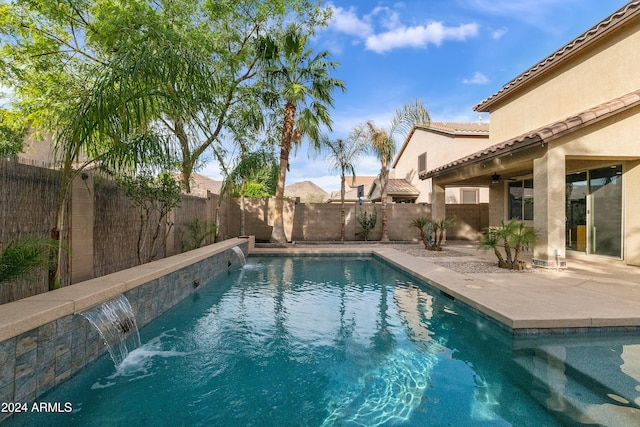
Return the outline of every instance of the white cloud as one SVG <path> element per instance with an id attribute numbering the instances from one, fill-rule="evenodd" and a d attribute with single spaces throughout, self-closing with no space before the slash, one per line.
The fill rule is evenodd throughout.
<path id="1" fill-rule="evenodd" d="M 366 41 L 366 48 L 375 52 L 382 53 L 396 48 L 411 47 L 425 47 L 430 43 L 437 46 L 441 45 L 444 40 L 454 40 L 463 41 L 470 37 L 476 36 L 478 32 L 478 26 L 476 23 L 466 24 L 462 24 L 456 27 L 447 27 L 441 22 L 432 22 L 424 26 L 422 25 L 410 27 L 402 26 L 386 32 L 369 36 Z"/>
<path id="2" fill-rule="evenodd" d="M 370 20 L 377 15 L 381 15 L 380 21 L 382 26 L 388 30 L 392 30 L 400 26 L 401 26 L 400 17 L 398 12 L 392 10 L 387 7 L 381 7 L 379 6 L 374 9 L 371 14 L 366 16 L 365 19 Z"/>
<path id="3" fill-rule="evenodd" d="M 331 6 L 333 13 L 332 19 L 329 23 L 329 28 L 335 31 L 349 35 L 355 36 L 361 38 L 366 37 L 374 32 L 370 23 L 360 18 L 356 15 L 354 7 L 347 10 L 340 7 Z"/>
<path id="4" fill-rule="evenodd" d="M 480 72 L 475 72 L 472 78 L 468 79 L 464 79 L 463 82 L 465 84 L 472 84 L 481 85 L 486 84 L 490 82 L 489 78 L 487 76 Z"/>
<path id="5" fill-rule="evenodd" d="M 383 53 L 392 49 L 410 47 L 424 48 L 429 44 L 440 45 L 446 40 L 454 40 L 463 41 L 470 37 L 475 37 L 478 33 L 478 24 L 474 23 L 462 24 L 458 26 L 446 26 L 442 22 L 436 21 L 421 25 L 407 26 L 402 24 L 400 14 L 391 8 L 379 6 L 374 8 L 369 14 L 359 17 L 356 8 L 352 7 L 347 9 L 330 4 L 333 15 L 327 29 L 330 32 L 352 36 L 357 42 L 365 41 L 366 49 L 379 53 Z M 338 45 L 333 41 L 333 51 L 337 49 L 341 51 Z M 400 8 L 403 5 L 397 4 Z"/>
<path id="6" fill-rule="evenodd" d="M 508 29 L 506 28 L 502 28 L 497 30 L 492 31 L 491 36 L 493 39 L 497 40 L 503 37 L 508 31 Z"/>

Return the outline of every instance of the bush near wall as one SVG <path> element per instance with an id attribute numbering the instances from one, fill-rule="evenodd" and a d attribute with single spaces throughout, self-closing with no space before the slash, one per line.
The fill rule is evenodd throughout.
<path id="1" fill-rule="evenodd" d="M 43 238 L 49 238 L 55 221 L 55 214 L 59 189 L 59 172 L 32 164 L 25 164 L 12 160 L 0 159 L 0 251 L 4 250 L 10 243 L 26 237 Z M 21 279 L 0 285 L 0 303 L 24 298 L 48 291 L 48 272 L 46 268 L 40 268 L 28 278 Z M 61 284 L 69 285 L 68 265 L 64 264 L 62 271 Z"/>

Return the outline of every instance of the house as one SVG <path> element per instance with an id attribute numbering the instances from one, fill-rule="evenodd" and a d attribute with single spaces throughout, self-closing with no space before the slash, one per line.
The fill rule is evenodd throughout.
<path id="1" fill-rule="evenodd" d="M 432 169 L 489 146 L 489 124 L 480 122 L 472 123 L 440 122 L 429 122 L 415 125 L 408 135 L 398 153 L 392 166 L 391 177 L 397 180 L 402 180 L 419 192 L 414 201 L 418 203 L 431 203 L 432 189 L 431 179 L 421 180 L 419 174 Z M 479 186 L 454 186 L 446 188 L 446 203 L 489 203 L 489 192 L 487 182 Z"/>
<path id="2" fill-rule="evenodd" d="M 351 177 L 346 177 L 345 182 L 346 186 L 345 191 L 345 203 L 355 203 L 370 202 L 368 195 L 371 187 L 376 177 L 374 176 L 356 176 L 355 178 Z M 336 191 L 333 191 L 327 201 L 327 203 L 341 203 L 341 190 Z"/>
<path id="3" fill-rule="evenodd" d="M 393 203 L 415 203 L 420 194 L 420 191 L 405 179 L 399 179 L 389 178 L 386 187 L 388 202 Z M 376 177 L 367 194 L 368 199 L 373 202 L 381 202 L 382 197 L 379 177 Z"/>
<path id="4" fill-rule="evenodd" d="M 566 264 L 566 256 L 620 260 L 630 265 L 640 265 L 640 168 L 640 0 L 629 3 L 508 83 L 500 90 L 475 106 L 476 112 L 489 112 L 491 123 L 490 146 L 455 160 L 419 173 L 420 180 L 432 180 L 432 211 L 435 218 L 446 218 L 446 187 L 490 185 L 489 213 L 491 226 L 514 217 L 520 219 L 538 230 L 539 236 L 533 252 L 534 264 L 543 267 L 560 267 Z"/>
<path id="5" fill-rule="evenodd" d="M 199 194 L 206 195 L 207 190 L 212 194 L 219 195 L 222 189 L 223 181 L 219 180 L 215 180 L 197 173 L 193 173 L 191 176 L 191 191 L 193 195 Z"/>

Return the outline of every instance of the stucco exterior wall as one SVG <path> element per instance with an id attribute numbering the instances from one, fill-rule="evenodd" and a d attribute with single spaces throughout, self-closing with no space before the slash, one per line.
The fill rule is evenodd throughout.
<path id="1" fill-rule="evenodd" d="M 432 203 L 432 179 L 420 180 L 418 176 L 418 156 L 426 152 L 426 169 L 430 170 L 482 149 L 489 145 L 489 138 L 485 136 L 461 136 L 440 133 L 417 128 L 412 134 L 403 151 L 397 159 L 391 177 L 398 179 L 405 179 L 421 192 L 415 203 Z M 462 203 L 461 187 L 450 187 L 445 190 L 446 203 Z M 488 188 L 479 188 L 479 203 L 489 203 Z"/>
<path id="2" fill-rule="evenodd" d="M 632 22 L 609 36 L 606 40 L 597 42 L 586 52 L 579 53 L 570 61 L 557 67 L 513 92 L 498 103 L 490 107 L 491 117 L 491 143 L 496 144 L 575 114 L 638 89 L 640 85 L 640 62 L 636 61 L 640 37 L 640 16 Z"/>

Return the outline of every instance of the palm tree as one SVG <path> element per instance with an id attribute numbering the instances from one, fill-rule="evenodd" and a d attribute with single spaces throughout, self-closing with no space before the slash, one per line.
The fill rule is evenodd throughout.
<path id="1" fill-rule="evenodd" d="M 405 103 L 403 107 L 396 110 L 388 128 L 379 128 L 371 121 L 367 122 L 366 129 L 368 131 L 367 138 L 369 140 L 371 149 L 374 154 L 381 162 L 381 169 L 379 178 L 381 193 L 382 227 L 382 234 L 381 241 L 389 241 L 387 230 L 387 223 L 388 221 L 386 209 L 387 199 L 387 185 L 389 177 L 389 165 L 396 153 L 396 143 L 394 137 L 399 133 L 406 135 L 411 129 L 415 125 L 419 123 L 430 123 L 430 116 L 420 100 Z"/>
<path id="2" fill-rule="evenodd" d="M 425 226 L 430 222 L 424 217 L 420 217 L 412 220 L 410 226 L 418 229 L 420 233 L 420 237 L 426 250 L 430 247 L 430 232 L 429 236 L 425 230 Z"/>
<path id="3" fill-rule="evenodd" d="M 517 220 L 511 228 L 511 232 L 509 238 L 510 244 L 514 249 L 514 255 L 512 263 L 514 269 L 522 269 L 522 265 L 524 262 L 519 261 L 519 256 L 522 250 L 528 250 L 534 246 L 537 239 L 537 232 L 534 228 L 526 226 L 523 222 Z"/>
<path id="4" fill-rule="evenodd" d="M 502 268 L 506 268 L 506 263 L 499 249 L 501 240 L 499 233 L 495 227 L 489 227 L 485 232 L 482 237 L 480 241 L 480 248 L 485 248 L 493 249 L 494 253 L 498 260 L 498 266 Z"/>
<path id="5" fill-rule="evenodd" d="M 356 175 L 355 170 L 355 164 L 365 151 L 366 147 L 363 143 L 364 139 L 360 137 L 357 127 L 351 132 L 346 140 L 340 139 L 332 140 L 325 136 L 321 140 L 321 150 L 325 151 L 327 159 L 329 160 L 329 170 L 332 172 L 339 172 L 341 179 L 341 241 L 345 242 L 345 212 L 344 203 L 346 188 L 345 189 L 346 174 L 348 173 L 355 179 Z"/>
<path id="6" fill-rule="evenodd" d="M 259 38 L 258 47 L 263 63 L 264 79 L 272 85 L 277 102 L 283 102 L 283 121 L 280 145 L 279 175 L 276 191 L 272 242 L 285 243 L 287 239 L 284 230 L 283 211 L 286 174 L 289 168 L 289 156 L 293 145 L 300 143 L 304 135 L 315 145 L 319 144 L 321 126 L 326 126 L 330 131 L 332 123 L 328 109 L 333 106 L 332 92 L 336 89 L 345 90 L 344 82 L 330 77 L 331 71 L 339 64 L 329 61 L 329 51 L 323 51 L 316 55 L 308 48 L 309 34 L 303 31 L 301 27 L 292 24 L 278 37 L 267 36 Z"/>

